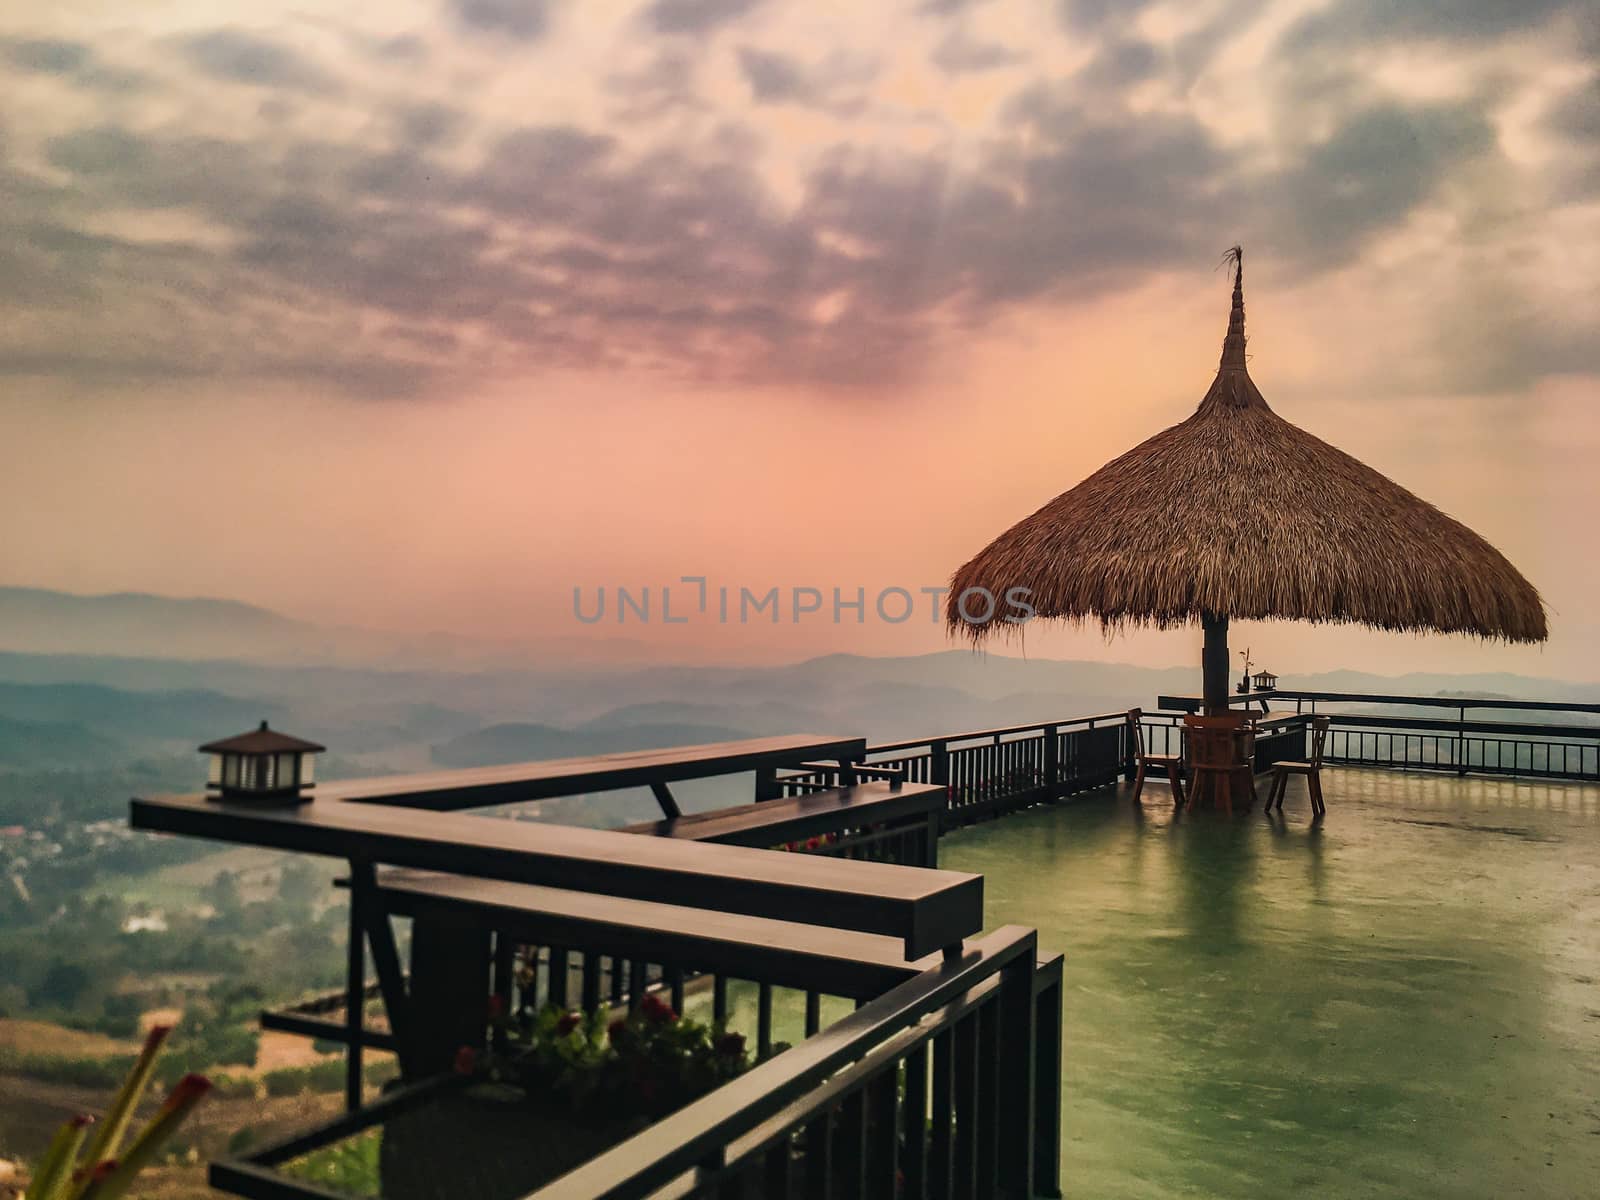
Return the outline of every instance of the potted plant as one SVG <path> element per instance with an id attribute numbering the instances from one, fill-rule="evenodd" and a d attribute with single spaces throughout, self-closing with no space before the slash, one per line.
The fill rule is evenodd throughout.
<path id="1" fill-rule="evenodd" d="M 511 1200 L 549 1182 L 748 1069 L 751 1059 L 742 1034 L 681 1016 L 652 992 L 632 1011 L 618 1016 L 603 1008 L 587 1013 L 554 1006 L 502 1018 L 497 997 L 491 1001 L 491 1018 L 505 1048 L 482 1052 L 466 1046 L 457 1053 L 456 1072 L 467 1077 L 466 1085 L 386 1123 L 379 1152 L 380 1192 L 388 1200 L 433 1200 L 438 1196 L 464 1195 Z"/>

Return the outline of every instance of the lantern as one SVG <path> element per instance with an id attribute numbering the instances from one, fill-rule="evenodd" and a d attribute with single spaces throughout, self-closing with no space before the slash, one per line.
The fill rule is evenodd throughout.
<path id="1" fill-rule="evenodd" d="M 200 752 L 212 755 L 207 787 L 221 799 L 299 803 L 310 799 L 306 791 L 314 786 L 313 755 L 324 750 L 323 746 L 270 729 L 264 719 L 256 730 L 200 746 Z"/>

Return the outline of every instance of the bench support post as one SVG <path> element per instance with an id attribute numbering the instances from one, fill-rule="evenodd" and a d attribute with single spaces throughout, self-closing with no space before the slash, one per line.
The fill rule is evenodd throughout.
<path id="1" fill-rule="evenodd" d="M 421 1079 L 451 1070 L 458 1050 L 462 1047 L 483 1048 L 488 1021 L 487 1005 L 491 987 L 491 940 L 489 930 L 481 924 L 418 912 L 413 922 L 410 1020 L 402 1060 L 408 1079 Z"/>
<path id="2" fill-rule="evenodd" d="M 663 813 L 664 817 L 670 820 L 681 816 L 681 810 L 666 783 L 658 781 L 651 783 L 650 787 Z"/>

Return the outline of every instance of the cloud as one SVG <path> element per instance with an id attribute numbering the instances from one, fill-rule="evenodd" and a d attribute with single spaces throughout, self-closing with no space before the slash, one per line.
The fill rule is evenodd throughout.
<path id="1" fill-rule="evenodd" d="M 604 90 L 613 103 L 612 118 L 629 123 L 657 118 L 685 110 L 700 111 L 709 107 L 697 91 L 698 57 L 675 44 L 659 51 L 640 67 L 613 73 L 605 79 Z"/>
<path id="2" fill-rule="evenodd" d="M 180 210 L 227 236 L 204 243 L 152 245 L 111 237 L 74 245 L 61 227 L 45 236 L 44 219 L 70 220 L 46 191 L 35 194 L 32 226 L 13 232 L 25 280 L 50 261 L 63 312 L 73 279 L 125 314 L 165 306 L 167 341 L 142 342 L 110 320 L 90 342 L 86 370 L 210 370 L 304 377 L 323 355 L 318 381 L 387 394 L 402 377 L 413 387 L 493 365 L 631 364 L 707 378 L 875 383 L 914 370 L 928 346 L 952 331 L 978 328 L 1028 301 L 1080 299 L 1123 289 L 1151 272 L 1207 260 L 1240 226 L 1283 207 L 1303 215 L 1277 232 L 1281 253 L 1332 262 L 1405 215 L 1455 161 L 1484 147 L 1482 119 L 1469 111 L 1378 108 L 1359 114 L 1275 176 L 1256 176 L 1191 116 L 1087 112 L 1069 84 L 1027 87 L 1006 108 L 1003 136 L 970 168 L 957 170 L 943 152 L 891 153 L 836 147 L 805 176 L 798 207 L 782 207 L 752 168 L 746 137 L 626 152 L 614 136 L 573 125 L 531 125 L 502 134 L 474 161 L 450 164 L 432 156 L 430 138 L 410 136 L 389 150 L 306 140 L 251 144 L 96 126 L 52 140 L 46 152 L 80 208 Z M 458 115 L 424 108 L 409 111 L 413 130 L 450 128 Z M 19 347 L 19 362 L 72 355 L 65 344 Z M 77 331 L 100 320 L 96 306 L 70 324 Z M 764 82 L 787 96 L 798 82 Z"/>
<path id="3" fill-rule="evenodd" d="M 62 39 L 0 39 L 0 56 L 20 70 L 61 77 L 86 90 L 106 92 L 129 92 L 144 84 L 145 78 L 141 73 L 105 63 L 86 42 Z"/>
<path id="4" fill-rule="evenodd" d="M 1236 237 L 1311 287 L 1428 210 L 1466 222 L 1461 183 L 1477 171 L 1513 171 L 1495 141 L 1496 98 L 1464 87 L 1457 103 L 1416 104 L 1380 90 L 1355 56 L 1277 49 L 1256 78 L 1273 118 L 1269 132 L 1222 130 L 1181 98 L 1241 24 L 1216 19 L 1174 41 L 1147 41 L 1127 8 L 1103 2 L 1066 6 L 1086 65 L 1068 77 L 1029 68 L 1027 56 L 971 39 L 962 24 L 922 26 L 933 65 L 947 72 L 1000 69 L 979 90 L 1010 97 L 957 137 L 924 100 L 874 94 L 879 64 L 846 41 L 790 44 L 704 37 L 756 9 L 755 0 L 655 0 L 623 70 L 596 71 L 586 116 L 519 126 L 453 83 L 461 32 L 349 40 L 360 67 L 336 79 L 288 40 L 218 29 L 180 41 L 189 70 L 166 95 L 90 99 L 61 113 L 100 113 L 75 128 L 54 123 L 0 163 L 0 348 L 12 371 L 80 372 L 87 379 L 217 376 L 299 379 L 364 395 L 450 393 L 478 373 L 625 364 L 708 381 L 880 383 L 914 374 L 934 347 L 993 325 L 1026 306 L 1075 302 L 1125 290 L 1161 273 L 1208 264 Z M 1593 89 L 1577 89 L 1548 107 L 1540 129 L 1570 150 L 1547 176 L 1578 198 L 1600 183 Z M 1511 378 L 1510 359 L 1556 365 L 1590 362 L 1571 314 L 1558 311 L 1532 334 L 1477 343 L 1477 379 Z M 247 129 L 182 117 L 196 67 L 210 77 L 258 84 L 261 104 Z M 112 51 L 84 41 L 81 52 L 2 47 L 84 90 Z M 785 140 L 794 104 L 860 120 L 803 123 L 835 140 L 800 153 Z M 699 87 L 732 66 L 756 102 Z M 1471 344 L 1471 309 L 1444 320 L 1449 338 Z M 510 9 L 473 9 L 487 33 Z M 762 169 L 776 157 L 784 168 L 781 186 Z M 119 47 L 116 62 L 146 63 Z"/>
<path id="5" fill-rule="evenodd" d="M 448 0 L 450 9 L 460 25 L 469 30 L 480 33 L 506 36 L 521 41 L 531 41 L 543 38 L 549 27 L 549 0 Z"/>
<path id="6" fill-rule="evenodd" d="M 335 81 L 322 68 L 292 48 L 270 39 L 233 29 L 219 29 L 181 39 L 180 46 L 183 53 L 194 66 L 209 76 L 223 81 L 305 92 L 326 92 L 334 89 Z"/>
<path id="7" fill-rule="evenodd" d="M 768 0 L 654 0 L 645 11 L 646 18 L 658 32 L 673 34 L 697 34 L 708 33 L 735 21 L 764 4 Z"/>
<path id="8" fill-rule="evenodd" d="M 1600 195 L 1600 84 L 1592 79 L 1558 99 L 1545 115 L 1542 126 L 1563 148 L 1555 170 L 1554 187 L 1558 201 L 1583 203 Z"/>
<path id="9" fill-rule="evenodd" d="M 442 103 L 429 101 L 403 104 L 395 110 L 395 117 L 402 142 L 410 146 L 429 147 L 448 142 L 467 125 L 466 114 L 456 108 Z"/>
<path id="10" fill-rule="evenodd" d="M 1058 10 L 1062 23 L 1070 29 L 1086 33 L 1100 32 L 1110 26 L 1120 26 L 1133 23 L 1144 4 L 1145 0 L 1059 0 Z"/>
<path id="11" fill-rule="evenodd" d="M 1373 42 L 1415 40 L 1455 42 L 1487 41 L 1501 36 L 1547 27 L 1552 18 L 1564 13 L 1582 12 L 1586 0 L 1403 0 L 1342 0 L 1306 15 L 1288 29 L 1281 40 L 1281 51 L 1291 54 Z"/>
<path id="12" fill-rule="evenodd" d="M 988 71 L 1013 65 L 1022 61 L 1022 55 L 1007 47 L 994 43 L 978 41 L 957 28 L 947 34 L 938 44 L 931 55 L 934 64 L 953 74 Z"/>
<path id="13" fill-rule="evenodd" d="M 15 65 L 27 70 L 53 74 L 69 74 L 79 70 L 91 61 L 92 53 L 87 45 L 79 42 L 53 39 L 25 39 L 5 43 L 6 57 Z"/>
<path id="14" fill-rule="evenodd" d="M 1365 236 L 1396 226 L 1433 193 L 1442 179 L 1460 163 L 1491 151 L 1496 142 L 1485 115 L 1473 105 L 1404 106 L 1392 103 L 1372 106 L 1349 116 L 1330 136 L 1308 147 L 1301 160 L 1276 181 L 1275 207 L 1294 234 L 1293 245 L 1303 261 L 1344 261 Z"/>
<path id="15" fill-rule="evenodd" d="M 741 47 L 738 52 L 739 65 L 754 99 L 763 104 L 793 104 L 827 110 L 846 115 L 859 112 L 865 104 L 863 89 L 877 73 L 877 64 L 862 59 L 836 55 L 817 65 L 805 65 L 790 56 L 749 47 Z"/>
<path id="16" fill-rule="evenodd" d="M 795 61 L 781 54 L 765 52 L 749 47 L 739 49 L 739 64 L 757 102 L 774 102 L 795 101 L 810 103 L 815 101 L 816 94 L 812 84 Z"/>
<path id="17" fill-rule="evenodd" d="M 1139 38 L 1118 36 L 1103 43 L 1091 61 L 1081 72 L 1080 84 L 1116 93 L 1156 75 L 1162 59 L 1155 46 Z"/>

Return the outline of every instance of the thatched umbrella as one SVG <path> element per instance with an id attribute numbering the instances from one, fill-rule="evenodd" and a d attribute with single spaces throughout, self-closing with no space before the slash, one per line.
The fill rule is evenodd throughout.
<path id="1" fill-rule="evenodd" d="M 1275 618 L 1357 623 L 1378 629 L 1455 632 L 1521 643 L 1545 640 L 1546 614 L 1536 589 L 1486 540 L 1381 474 L 1274 414 L 1246 371 L 1241 251 L 1235 246 L 1232 309 L 1218 372 L 1194 415 L 1123 454 L 1007 531 L 954 574 L 946 608 L 947 626 L 975 643 L 1024 628 L 1005 599 L 1008 589 L 1024 588 L 1039 617 L 1079 621 L 1092 616 L 1109 631 L 1127 625 L 1168 628 L 1198 619 L 1206 632 L 1203 659 L 1205 709 L 1213 715 L 1228 711 L 1227 620 Z"/>

